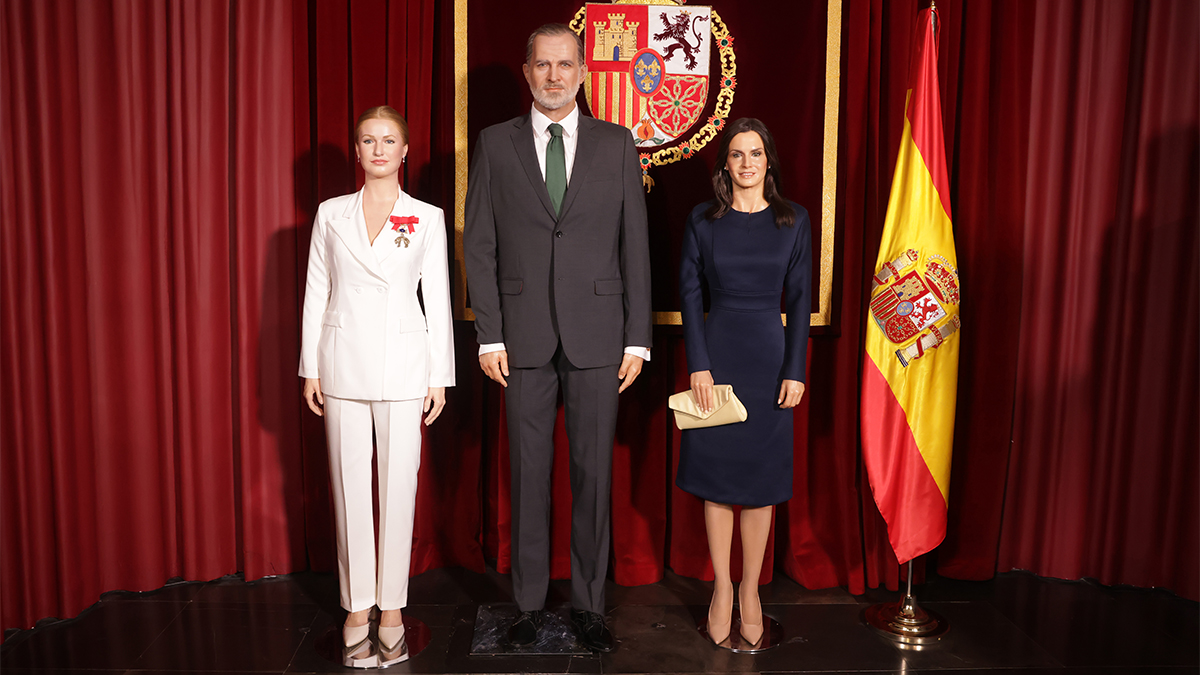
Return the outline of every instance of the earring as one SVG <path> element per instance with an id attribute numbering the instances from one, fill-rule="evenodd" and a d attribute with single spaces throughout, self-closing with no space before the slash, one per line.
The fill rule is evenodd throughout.
<path id="1" fill-rule="evenodd" d="M 405 156 L 403 157 L 402 158 L 402 163 L 406 163 L 406 156 Z"/>

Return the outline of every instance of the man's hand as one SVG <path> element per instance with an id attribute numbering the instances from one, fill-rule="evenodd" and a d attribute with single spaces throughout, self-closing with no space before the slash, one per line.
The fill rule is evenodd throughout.
<path id="1" fill-rule="evenodd" d="M 617 393 L 621 393 L 629 387 L 641 372 L 644 360 L 640 357 L 629 354 L 624 354 L 618 375 L 622 382 Z"/>
<path id="2" fill-rule="evenodd" d="M 501 384 L 502 386 L 507 387 L 507 383 L 505 379 L 509 374 L 507 355 L 506 351 L 502 350 L 487 353 L 479 356 L 480 366 L 484 373 L 491 379 Z"/>
<path id="3" fill-rule="evenodd" d="M 789 380 L 785 379 L 782 383 L 777 403 L 783 409 L 793 408 L 798 405 L 802 398 L 805 390 L 805 384 L 795 380 Z"/>

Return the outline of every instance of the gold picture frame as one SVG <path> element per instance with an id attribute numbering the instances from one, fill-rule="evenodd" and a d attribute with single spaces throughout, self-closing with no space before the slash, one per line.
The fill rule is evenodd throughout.
<path id="1" fill-rule="evenodd" d="M 842 0 L 827 0 L 826 73 L 823 144 L 823 164 L 819 264 L 818 310 L 811 313 L 810 322 L 812 326 L 829 326 L 832 322 L 833 270 L 836 206 L 842 17 Z M 469 163 L 468 110 L 468 0 L 454 0 L 454 74 L 457 94 L 455 108 L 455 200 L 454 210 L 455 234 L 455 276 L 457 292 L 454 299 L 455 319 L 473 321 L 475 315 L 466 304 L 466 278 L 463 245 L 463 232 Z M 659 325 L 681 325 L 680 312 L 654 312 L 654 324 Z"/>

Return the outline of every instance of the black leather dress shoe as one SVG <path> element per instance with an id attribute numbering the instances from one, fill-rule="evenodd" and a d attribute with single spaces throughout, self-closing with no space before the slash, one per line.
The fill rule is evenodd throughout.
<path id="1" fill-rule="evenodd" d="M 607 653 L 613 651 L 615 647 L 613 635 L 605 623 L 602 615 L 589 611 L 572 609 L 570 613 L 571 621 L 577 635 L 584 646 L 594 651 Z"/>
<path id="2" fill-rule="evenodd" d="M 521 612 L 510 626 L 507 635 L 509 643 L 514 646 L 521 647 L 533 644 L 537 638 L 538 630 L 543 622 L 543 610 Z"/>

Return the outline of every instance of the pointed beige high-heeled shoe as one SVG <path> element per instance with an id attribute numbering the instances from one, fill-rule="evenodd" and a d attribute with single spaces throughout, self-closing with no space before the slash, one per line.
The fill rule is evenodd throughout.
<path id="1" fill-rule="evenodd" d="M 755 623 L 746 622 L 744 612 L 745 604 L 741 599 L 741 589 L 739 586 L 739 634 L 741 638 L 746 644 L 748 648 L 756 648 L 760 643 L 765 633 L 763 616 L 761 608 L 761 602 L 759 602 L 759 622 Z"/>
<path id="2" fill-rule="evenodd" d="M 377 629 L 377 634 L 381 650 L 387 652 L 393 652 L 399 647 L 405 636 L 405 629 L 403 625 L 392 627 L 379 626 Z"/>
<path id="3" fill-rule="evenodd" d="M 355 653 L 369 640 L 370 625 L 372 617 L 369 613 L 366 621 L 362 625 L 352 626 L 344 624 L 342 632 L 343 634 L 343 645 L 349 655 Z"/>
<path id="4" fill-rule="evenodd" d="M 731 598 L 730 605 L 730 611 L 723 623 L 715 623 L 713 620 L 713 602 L 715 601 L 716 591 L 714 587 L 714 594 L 709 606 L 707 629 L 710 639 L 714 645 L 720 646 L 728 641 L 731 635 L 733 626 L 732 613 L 733 604 Z"/>

